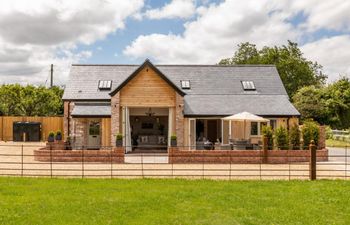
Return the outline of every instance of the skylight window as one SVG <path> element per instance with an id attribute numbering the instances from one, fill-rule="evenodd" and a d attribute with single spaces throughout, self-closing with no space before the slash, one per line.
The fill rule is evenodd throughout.
<path id="1" fill-rule="evenodd" d="M 188 80 L 181 80 L 181 88 L 184 89 L 190 89 L 191 88 L 190 83 L 190 81 Z"/>
<path id="2" fill-rule="evenodd" d="M 99 89 L 105 90 L 109 90 L 111 89 L 112 81 L 110 80 L 100 80 L 98 86 Z"/>
<path id="3" fill-rule="evenodd" d="M 243 89 L 247 91 L 256 90 L 255 86 L 253 81 L 241 81 L 243 88 Z"/>

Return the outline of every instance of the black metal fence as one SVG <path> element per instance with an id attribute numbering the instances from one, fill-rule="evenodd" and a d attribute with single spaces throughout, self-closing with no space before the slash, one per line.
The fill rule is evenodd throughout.
<path id="1" fill-rule="evenodd" d="M 188 151 L 189 146 L 182 146 L 177 149 L 159 150 L 145 149 L 124 154 L 124 148 L 116 149 L 110 146 L 105 146 L 98 150 L 56 150 L 42 149 L 46 146 L 40 144 L 0 143 L 0 176 L 66 177 L 123 178 L 190 178 L 225 179 L 253 179 L 257 180 L 278 179 L 290 180 L 295 179 L 350 179 L 350 145 L 340 148 L 330 147 L 324 155 L 316 155 L 313 162 L 311 151 L 306 149 L 307 154 L 301 150 L 277 150 L 282 152 L 268 150 L 268 155 L 264 155 L 264 150 L 198 150 Z M 87 149 L 89 146 L 82 146 L 81 149 Z M 320 154 L 320 149 L 315 152 Z"/>

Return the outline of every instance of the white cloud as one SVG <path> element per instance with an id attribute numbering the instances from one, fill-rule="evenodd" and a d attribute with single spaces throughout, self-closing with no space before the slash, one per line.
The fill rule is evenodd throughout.
<path id="1" fill-rule="evenodd" d="M 151 9 L 146 11 L 145 13 L 146 17 L 150 18 L 151 19 L 161 19 L 168 18 L 166 19 L 177 18 L 189 18 L 194 15 L 195 11 L 195 5 L 194 0 L 172 0 L 171 2 L 165 5 L 161 8 Z"/>
<path id="2" fill-rule="evenodd" d="M 167 34 L 169 35 L 161 34 L 141 35 L 125 48 L 124 53 L 125 55 L 137 58 L 143 58 L 151 56 L 161 63 L 216 63 L 222 58 L 232 56 L 235 46 L 241 42 L 246 41 L 257 43 L 259 46 L 285 43 L 287 39 L 298 40 L 297 32 L 292 29 L 292 25 L 285 22 L 285 17 L 281 17 L 281 13 L 278 12 L 272 13 L 277 7 L 269 1 L 258 0 L 260 1 L 226 1 L 218 5 L 202 6 L 197 10 L 198 16 L 194 21 L 185 24 L 185 31 L 182 35 Z"/>
<path id="3" fill-rule="evenodd" d="M 9 80 L 12 82 L 31 83 L 36 82 L 41 83 L 47 75 L 47 69 L 51 63 L 56 64 L 59 69 L 56 74 L 57 82 L 62 83 L 67 77 L 69 66 L 72 63 L 91 57 L 92 52 L 88 51 L 76 52 L 76 44 L 84 44 L 88 45 L 104 38 L 109 34 L 114 32 L 119 29 L 123 29 L 125 19 L 138 12 L 143 6 L 143 0 L 132 0 L 128 1 L 118 0 L 90 0 L 88 3 L 83 0 L 66 1 L 56 0 L 38 0 L 34 1 L 20 0 L 2 1 L 0 11 L 0 82 L 3 83 Z"/>
<path id="4" fill-rule="evenodd" d="M 227 0 L 220 3 L 201 6 L 196 9 L 196 20 L 185 23 L 185 31 L 181 34 L 159 34 L 141 35 L 134 40 L 122 52 L 127 56 L 135 58 L 153 58 L 158 63 L 217 63 L 220 59 L 232 56 L 238 44 L 242 42 L 249 42 L 254 43 L 261 47 L 265 45 L 271 46 L 285 44 L 288 39 L 297 42 L 307 39 L 310 43 L 301 46 L 307 56 L 323 65 L 326 73 L 330 75 L 331 81 L 340 73 L 350 73 L 348 64 L 350 60 L 349 49 L 349 36 L 341 36 L 323 39 L 315 41 L 315 32 L 321 30 L 339 31 L 344 32 L 349 31 L 350 12 L 350 2 L 341 0 L 330 1 L 304 0 L 287 1 L 251 0 L 242 1 L 236 0 Z M 304 21 L 300 21 L 300 24 L 292 24 L 292 19 L 301 12 L 304 16 Z M 333 57 L 330 60 L 326 55 Z"/>
<path id="5" fill-rule="evenodd" d="M 349 65 L 350 57 L 350 35 L 344 35 L 340 36 L 337 36 L 329 38 L 322 39 L 302 46 L 302 50 L 307 58 L 314 60 L 323 65 L 325 70 L 326 74 L 329 74 L 329 80 L 332 81 L 336 80 L 341 75 L 347 75 L 350 79 L 350 63 Z"/>

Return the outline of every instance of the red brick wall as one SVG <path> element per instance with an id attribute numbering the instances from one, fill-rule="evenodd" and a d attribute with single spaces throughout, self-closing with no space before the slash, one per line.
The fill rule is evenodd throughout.
<path id="1" fill-rule="evenodd" d="M 47 162 L 83 162 L 81 161 L 88 162 L 100 162 L 111 163 L 109 162 L 118 163 L 124 163 L 124 154 L 125 150 L 121 147 L 110 150 L 48 150 L 44 148 L 38 150 L 34 150 L 34 158 L 36 161 Z"/>
<path id="2" fill-rule="evenodd" d="M 195 150 L 191 151 L 185 150 L 178 150 L 174 148 L 169 148 L 169 163 L 218 163 L 216 164 L 225 163 L 235 163 L 239 164 L 252 163 L 263 163 L 263 151 L 257 150 Z M 269 150 L 266 158 L 268 163 L 276 164 L 278 163 L 301 162 L 308 162 L 310 157 L 310 152 L 307 150 Z M 328 161 L 328 149 L 317 150 L 317 161 Z"/>

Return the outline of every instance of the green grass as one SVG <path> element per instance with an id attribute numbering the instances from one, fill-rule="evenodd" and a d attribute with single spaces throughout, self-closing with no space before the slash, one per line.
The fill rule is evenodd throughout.
<path id="1" fill-rule="evenodd" d="M 326 146 L 331 147 L 343 147 L 347 146 L 350 147 L 350 143 L 348 142 L 337 140 L 327 139 L 326 142 Z"/>
<path id="2" fill-rule="evenodd" d="M 8 178 L 0 178 L 0 224 L 127 224 L 239 224 L 350 224 L 350 181 L 233 181 L 145 179 L 125 180 L 82 179 Z"/>

